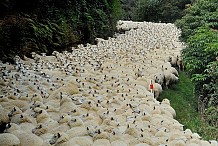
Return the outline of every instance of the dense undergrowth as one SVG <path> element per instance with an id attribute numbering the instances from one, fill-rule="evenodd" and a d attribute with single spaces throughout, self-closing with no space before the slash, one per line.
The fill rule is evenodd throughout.
<path id="1" fill-rule="evenodd" d="M 46 0 L 42 1 L 36 0 L 23 0 L 19 1 L 9 0 L 2 0 L 0 4 L 0 56 L 1 60 L 12 60 L 15 55 L 21 56 L 25 55 L 29 56 L 31 52 L 41 53 L 43 52 L 48 54 L 54 51 L 62 51 L 78 44 L 94 43 L 96 37 L 106 38 L 114 34 L 116 22 L 120 17 L 121 9 L 120 0 L 96 0 L 92 1 L 82 0 L 66 0 L 62 1 L 54 0 Z"/>
<path id="2" fill-rule="evenodd" d="M 187 14 L 180 20 L 176 20 L 176 24 L 182 31 L 181 39 L 186 42 L 187 46 L 183 51 L 182 54 L 183 61 L 186 68 L 191 77 L 191 79 L 194 85 L 194 91 L 195 95 L 198 105 L 197 109 L 201 116 L 210 125 L 218 129 L 218 0 L 197 0 L 186 10 Z"/>
<path id="3" fill-rule="evenodd" d="M 218 137 L 218 129 L 209 125 L 198 113 L 197 110 L 197 101 L 194 94 L 194 85 L 191 81 L 190 76 L 185 72 L 180 72 L 179 75 L 180 80 L 178 84 L 174 86 L 173 86 L 169 89 L 163 91 L 163 92 L 158 100 L 161 101 L 165 98 L 169 99 L 172 107 L 176 110 L 176 118 L 180 123 L 184 125 L 184 129 L 190 128 L 192 131 L 193 132 L 199 133 L 199 134 L 203 139 L 208 140 L 217 139 Z"/>

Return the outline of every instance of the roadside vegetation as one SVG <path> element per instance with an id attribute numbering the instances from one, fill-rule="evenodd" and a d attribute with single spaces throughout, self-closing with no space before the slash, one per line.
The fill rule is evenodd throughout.
<path id="1" fill-rule="evenodd" d="M 187 14 L 181 19 L 176 21 L 176 25 L 182 30 L 181 40 L 185 41 L 187 47 L 183 50 L 182 55 L 183 60 L 186 70 L 191 77 L 194 89 L 195 100 L 197 101 L 197 110 L 201 117 L 211 126 L 218 129 L 218 0 L 196 0 L 186 11 Z"/>
<path id="2" fill-rule="evenodd" d="M 207 121 L 206 121 L 201 117 L 197 111 L 197 104 L 194 92 L 194 85 L 191 80 L 190 76 L 185 72 L 180 72 L 179 75 L 180 80 L 179 83 L 173 86 L 169 89 L 163 91 L 158 100 L 161 101 L 165 98 L 169 99 L 172 107 L 176 110 L 176 118 L 180 123 L 184 125 L 184 130 L 188 128 L 192 130 L 192 132 L 194 132 L 199 133 L 199 134 L 203 139 L 208 140 L 217 139 L 218 137 L 218 129 L 214 127 L 209 125 Z"/>

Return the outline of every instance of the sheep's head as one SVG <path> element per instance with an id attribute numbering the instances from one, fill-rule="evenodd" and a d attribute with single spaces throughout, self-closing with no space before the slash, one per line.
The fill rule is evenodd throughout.
<path id="1" fill-rule="evenodd" d="M 35 112 L 31 115 L 35 118 L 39 115 L 43 113 L 43 109 L 39 108 L 35 108 L 34 111 Z"/>
<path id="2" fill-rule="evenodd" d="M 48 129 L 48 127 L 47 126 L 40 123 L 41 124 L 38 124 L 33 130 L 32 128 L 32 133 L 37 135 L 38 136 L 42 135 L 43 134 L 47 133 Z"/>
<path id="3" fill-rule="evenodd" d="M 8 117 L 11 117 L 17 114 L 21 114 L 22 112 L 18 107 L 14 107 L 8 114 Z"/>
<path id="4" fill-rule="evenodd" d="M 52 145 L 56 144 L 56 143 L 61 136 L 61 134 L 59 133 L 58 133 L 54 134 L 54 135 L 50 141 L 48 142 Z"/>

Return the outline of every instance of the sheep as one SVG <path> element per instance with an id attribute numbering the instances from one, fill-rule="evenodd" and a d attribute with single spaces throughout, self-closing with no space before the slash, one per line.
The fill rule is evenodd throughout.
<path id="1" fill-rule="evenodd" d="M 59 124 L 66 123 L 71 120 L 71 116 L 69 114 L 65 113 L 64 113 L 60 116 L 60 119 L 58 121 Z"/>
<path id="2" fill-rule="evenodd" d="M 15 115 L 17 114 L 21 114 L 22 112 L 18 107 L 14 106 L 12 110 L 8 113 L 8 117 L 10 117 L 10 118 Z"/>
<path id="3" fill-rule="evenodd" d="M 81 118 L 77 117 L 73 117 L 75 118 L 72 118 L 67 122 L 68 124 L 71 128 L 76 127 L 84 127 L 85 126 L 84 123 Z"/>
<path id="4" fill-rule="evenodd" d="M 75 142 L 75 144 L 82 146 L 91 146 L 93 143 L 93 141 L 91 137 L 87 136 L 82 136 L 84 137 L 75 137 L 69 140 Z"/>
<path id="5" fill-rule="evenodd" d="M 19 138 L 12 134 L 8 133 L 2 133 L 4 134 L 0 134 L 0 145 L 3 146 L 19 146 L 20 145 L 20 141 Z"/>
<path id="6" fill-rule="evenodd" d="M 134 145 L 136 146 L 150 146 L 148 144 L 144 143 L 140 143 L 138 144 Z"/>
<path id="7" fill-rule="evenodd" d="M 69 95 L 78 94 L 79 92 L 78 87 L 77 87 L 75 82 L 73 81 L 69 81 L 69 82 L 53 92 L 48 98 L 49 99 L 59 99 L 58 96 L 58 94 L 59 96 L 61 92 L 67 93 Z"/>
<path id="8" fill-rule="evenodd" d="M 25 132 L 18 130 L 14 130 L 16 131 L 12 131 L 11 133 L 18 137 L 20 141 L 20 145 L 22 146 L 26 146 L 31 144 L 33 146 L 42 146 L 43 142 L 43 140 L 39 137 L 34 134 Z"/>
<path id="9" fill-rule="evenodd" d="M 109 136 L 108 132 L 103 131 L 103 132 L 99 129 L 98 129 L 96 134 L 93 136 L 93 140 L 96 141 L 98 139 L 108 139 L 109 141 Z"/>
<path id="10" fill-rule="evenodd" d="M 167 88 L 171 85 L 178 82 L 179 78 L 178 80 L 178 77 L 177 77 L 173 74 L 167 70 L 165 70 L 164 73 L 165 78 L 166 82 L 165 83 L 165 87 Z"/>
<path id="11" fill-rule="evenodd" d="M 45 125 L 40 123 L 39 125 L 38 123 L 36 127 L 32 129 L 32 133 L 38 136 L 40 136 L 48 132 L 48 127 Z"/>
<path id="12" fill-rule="evenodd" d="M 161 110 L 164 114 L 165 113 L 169 112 L 175 119 L 176 115 L 176 111 L 169 105 L 161 103 L 160 108 L 161 106 Z"/>
<path id="13" fill-rule="evenodd" d="M 176 68 L 177 62 L 177 57 L 173 56 L 174 57 L 170 56 L 168 60 L 174 68 L 175 66 Z"/>
<path id="14" fill-rule="evenodd" d="M 116 38 L 109 38 L 105 40 L 98 38 L 99 43 L 96 45 L 87 44 L 87 46 L 79 45 L 70 52 L 65 51 L 61 53 L 54 51 L 53 56 L 39 55 L 32 52 L 33 58 L 32 63 L 28 63 L 16 57 L 17 66 L 10 66 L 1 73 L 0 84 L 0 93 L 7 94 L 0 97 L 0 110 L 4 112 L 3 119 L 2 131 L 22 134 L 21 130 L 28 129 L 28 132 L 40 137 L 43 141 L 42 145 L 76 145 L 162 145 L 166 144 L 173 145 L 182 145 L 191 143 L 202 142 L 201 140 L 194 138 L 193 134 L 183 130 L 183 126 L 173 119 L 176 115 L 175 110 L 170 106 L 170 102 L 165 98 L 161 103 L 156 100 L 164 87 L 168 87 L 178 81 L 178 71 L 174 68 L 172 62 L 180 63 L 180 49 L 184 46 L 176 39 L 179 33 L 174 25 L 170 24 L 160 24 L 148 22 L 144 22 L 118 21 L 118 29 L 131 30 L 122 34 L 116 34 Z M 151 79 L 154 86 L 154 94 L 149 92 L 149 85 Z M 9 120 L 16 123 L 6 124 Z M 8 66 L 0 62 L 0 66 Z M 32 114 L 35 118 L 26 116 Z M 176 33 L 175 37 L 169 32 Z M 169 56 L 173 58 L 167 62 Z M 15 105 L 15 109 L 9 112 Z M 156 33 L 156 29 L 161 30 Z M 4 113 L 9 113 L 9 117 Z"/>
<path id="15" fill-rule="evenodd" d="M 157 83 L 161 85 L 162 87 L 164 84 L 164 74 L 161 70 L 159 73 L 154 74 L 154 79 L 155 83 Z"/>
<path id="16" fill-rule="evenodd" d="M 21 130 L 19 126 L 17 124 L 13 123 L 10 123 L 6 124 L 4 132 L 6 133 L 10 133 L 17 130 Z"/>
<path id="17" fill-rule="evenodd" d="M 211 145 L 212 146 L 217 146 L 218 144 L 218 142 L 215 140 L 211 140 L 209 141 Z"/>
<path id="18" fill-rule="evenodd" d="M 131 128 L 127 128 L 124 133 L 127 134 L 128 134 L 136 138 L 138 137 L 138 133 L 137 129 L 136 129 L 132 127 Z"/>
<path id="19" fill-rule="evenodd" d="M 98 140 L 94 141 L 93 146 L 111 146 L 111 144 L 109 140 L 107 139 L 96 139 Z"/>
<path id="20" fill-rule="evenodd" d="M 48 139 L 51 139 L 53 135 L 52 133 L 49 133 L 48 127 L 46 125 L 39 123 L 41 124 L 37 124 L 37 125 L 33 130 L 32 128 L 32 133 L 38 136 L 43 139 L 43 146 L 45 145 L 49 145 L 49 143 Z"/>
<path id="21" fill-rule="evenodd" d="M 49 127 L 49 129 L 52 129 L 58 126 L 58 125 L 57 121 L 55 121 L 49 117 L 49 115 L 44 109 L 36 108 L 34 109 L 35 113 L 33 115 L 36 119 L 37 123 L 43 123 Z"/>
<path id="22" fill-rule="evenodd" d="M 73 140 L 75 139 L 70 140 L 67 134 L 63 132 L 58 132 L 56 133 L 55 133 L 49 142 L 51 145 L 62 146 L 70 146 L 75 145 L 76 146 L 77 145 L 75 141 Z"/>
<path id="23" fill-rule="evenodd" d="M 73 103 L 71 98 L 67 96 L 62 96 L 64 97 L 61 97 L 60 103 L 60 107 L 59 112 L 62 113 L 66 113 L 76 108 L 76 105 Z"/>
<path id="24" fill-rule="evenodd" d="M 178 68 L 180 71 L 184 71 L 185 67 L 181 58 L 182 57 L 178 57 L 177 55 L 177 60 L 176 64 Z"/>
<path id="25" fill-rule="evenodd" d="M 159 83 L 155 83 L 153 84 L 154 88 L 153 91 L 154 89 L 154 95 L 155 99 L 158 99 L 159 96 L 162 92 L 163 91 L 162 87 Z"/>
<path id="26" fill-rule="evenodd" d="M 124 141 L 118 140 L 111 142 L 111 146 L 127 146 L 127 145 Z"/>
<path id="27" fill-rule="evenodd" d="M 0 105 L 0 125 L 1 125 L 4 123 L 8 123 L 9 121 L 9 116 L 7 114 L 7 110 L 6 110 L 2 107 Z M 3 126 L 1 126 L 1 127 L 2 127 Z M 0 133 L 1 133 L 1 132 L 0 131 Z"/>
<path id="28" fill-rule="evenodd" d="M 168 67 L 164 69 L 168 71 L 169 71 L 176 76 L 179 77 L 178 71 L 173 67 Z"/>
<path id="29" fill-rule="evenodd" d="M 88 131 L 86 127 L 73 127 L 67 131 L 66 130 L 66 135 L 67 133 L 70 138 L 81 136 L 88 136 L 89 135 Z"/>

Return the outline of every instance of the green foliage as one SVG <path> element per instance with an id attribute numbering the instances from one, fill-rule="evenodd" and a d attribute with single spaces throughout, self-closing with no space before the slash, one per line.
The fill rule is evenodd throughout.
<path id="1" fill-rule="evenodd" d="M 197 28 L 206 25 L 211 27 L 209 28 L 218 29 L 218 1 L 216 0 L 196 0 L 186 11 L 187 15 L 184 16 L 181 20 L 177 20 L 176 23 L 176 24 L 180 29 L 181 27 L 182 32 L 181 37 L 182 35 L 182 40 L 187 41 L 188 37 L 194 33 Z"/>
<path id="2" fill-rule="evenodd" d="M 196 132 L 200 134 L 201 138 L 206 140 L 217 139 L 218 135 L 217 120 L 218 115 L 217 108 L 215 105 L 213 107 L 209 108 L 206 110 L 206 114 L 204 115 L 205 119 L 201 118 L 201 116 L 197 111 L 197 100 L 193 92 L 194 88 L 194 84 L 191 81 L 190 77 L 184 72 L 179 72 L 179 76 L 180 80 L 178 84 L 174 87 L 172 89 L 164 90 L 161 94 L 159 99 L 157 100 L 161 101 L 165 98 L 169 99 L 172 107 L 175 109 L 176 113 L 176 118 L 180 123 L 184 125 L 184 129 L 188 128 L 192 130 L 192 132 Z"/>
<path id="3" fill-rule="evenodd" d="M 144 0 L 135 0 L 137 1 L 129 0 L 123 0 L 123 7 L 124 11 L 123 14 L 123 18 L 128 20 L 131 19 L 135 21 L 145 21 L 160 22 L 158 21 L 167 22 L 173 22 L 177 19 L 182 17 L 184 14 L 185 5 L 191 3 L 191 1 L 189 0 Z"/>
<path id="4" fill-rule="evenodd" d="M 207 27 L 200 27 L 195 33 L 195 34 L 189 37 L 188 42 L 188 46 L 187 48 L 183 50 L 183 60 L 186 67 L 192 75 L 193 74 L 197 74 L 202 72 L 205 70 L 208 63 L 215 60 L 215 57 L 218 56 L 218 37 L 217 33 L 215 33 Z"/>
<path id="5" fill-rule="evenodd" d="M 96 0 L 92 1 L 84 0 L 66 0 L 62 1 L 56 0 L 46 0 L 42 1 L 28 0 L 22 0 L 18 1 L 10 0 L 4 0 L 0 2 L 0 25 L 0 41 L 4 43 L 0 44 L 1 53 L 0 58 L 3 60 L 9 58 L 13 59 L 13 56 L 17 54 L 21 56 L 26 55 L 33 51 L 38 53 L 45 52 L 49 54 L 55 50 L 60 51 L 67 49 L 74 45 L 81 43 L 94 43 L 94 38 L 99 37 L 106 38 L 113 35 L 115 30 L 115 23 L 120 17 L 121 9 L 120 0 Z"/>
<path id="6" fill-rule="evenodd" d="M 199 111 L 208 123 L 212 126 L 217 128 L 218 124 L 217 119 L 218 115 L 217 114 L 218 106 L 217 108 L 218 102 L 218 63 L 217 59 L 218 55 L 218 35 L 217 31 L 218 27 L 218 1 L 214 0 L 196 0 L 187 10 L 187 14 L 182 19 L 177 21 L 176 25 L 180 27 L 182 31 L 181 39 L 187 42 L 187 48 L 183 50 L 182 55 L 185 66 L 189 72 L 192 76 L 192 80 L 195 86 L 195 96 L 198 97 L 198 107 Z"/>

